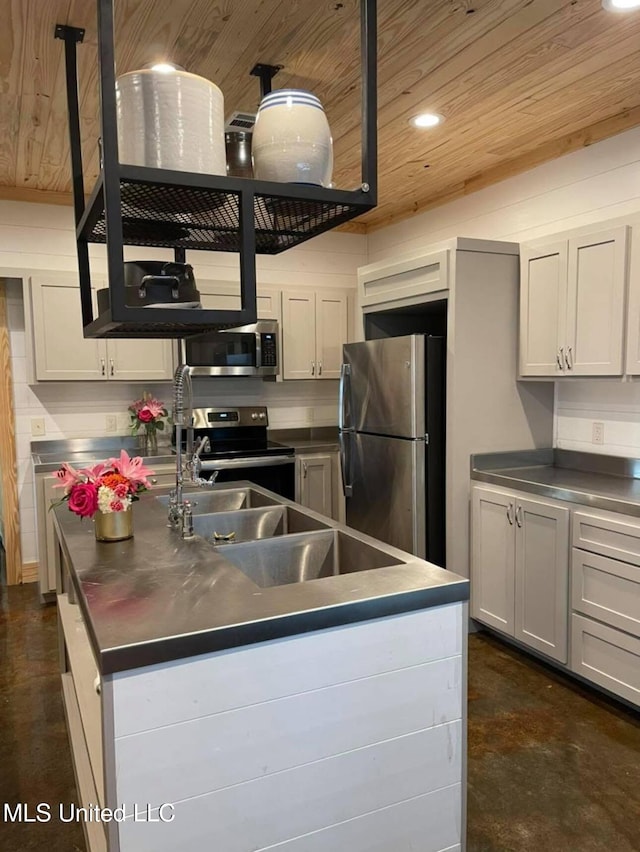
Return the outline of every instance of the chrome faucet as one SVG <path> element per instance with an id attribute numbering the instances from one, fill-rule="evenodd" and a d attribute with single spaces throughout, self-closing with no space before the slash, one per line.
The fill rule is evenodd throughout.
<path id="1" fill-rule="evenodd" d="M 183 538 L 193 537 L 193 522 L 192 503 L 183 496 L 184 483 L 198 487 L 210 487 L 214 485 L 219 472 L 215 471 L 210 479 L 200 478 L 201 464 L 200 454 L 211 450 L 209 438 L 205 436 L 199 443 L 196 450 L 193 446 L 193 398 L 190 367 L 182 363 L 176 370 L 174 377 L 174 401 L 173 418 L 175 427 L 176 455 L 176 485 L 170 494 L 168 516 L 169 525 L 180 530 Z M 186 462 L 183 461 L 182 438 L 183 429 L 186 429 Z"/>

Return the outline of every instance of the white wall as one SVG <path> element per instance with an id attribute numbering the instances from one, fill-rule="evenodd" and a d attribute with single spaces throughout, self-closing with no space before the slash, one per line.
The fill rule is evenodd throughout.
<path id="1" fill-rule="evenodd" d="M 432 243 L 458 236 L 498 239 L 521 242 L 538 238 L 564 230 L 595 224 L 617 217 L 637 217 L 640 212 L 640 127 L 568 155 L 470 195 L 375 232 L 368 236 L 368 261 L 374 262 L 421 250 Z M 556 383 L 555 429 L 557 447 L 621 455 L 640 456 L 640 385 L 611 379 Z M 604 422 L 604 445 L 594 445 L 591 441 L 592 421 Z"/>
<path id="2" fill-rule="evenodd" d="M 71 208 L 0 201 L 0 276 L 9 278 L 7 295 L 16 418 L 17 464 L 23 562 L 31 562 L 37 559 L 36 527 L 30 450 L 32 417 L 43 417 L 45 421 L 45 440 L 74 437 L 105 436 L 106 414 L 119 415 L 119 434 L 127 434 L 127 405 L 147 389 L 166 402 L 171 402 L 171 383 L 46 382 L 31 386 L 27 384 L 27 342 L 25 336 L 23 282 L 33 270 L 76 272 L 77 266 Z M 195 387 L 197 404 L 263 404 L 269 407 L 270 425 L 275 428 L 335 424 L 337 417 L 337 381 L 269 383 L 254 379 L 241 380 L 211 379 L 198 381 Z M 258 281 L 263 285 L 318 288 L 345 287 L 356 288 L 356 269 L 366 262 L 366 237 L 349 234 L 326 234 L 280 255 L 258 257 Z M 192 252 L 187 259 L 194 264 L 196 279 L 239 281 L 237 256 L 224 253 Z M 125 255 L 131 260 L 171 256 L 161 250 L 128 248 Z M 91 246 L 92 270 L 105 273 L 106 269 L 104 246 Z"/>

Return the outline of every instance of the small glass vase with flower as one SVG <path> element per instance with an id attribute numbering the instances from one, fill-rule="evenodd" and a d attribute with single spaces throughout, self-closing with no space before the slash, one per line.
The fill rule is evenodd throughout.
<path id="1" fill-rule="evenodd" d="M 157 432 L 165 430 L 165 423 L 164 418 L 168 417 L 168 412 L 163 402 L 158 400 L 145 391 L 141 399 L 135 400 L 128 408 L 131 418 L 131 435 L 139 437 L 139 447 L 144 456 L 155 455 L 158 449 L 157 438 Z"/>
<path id="2" fill-rule="evenodd" d="M 65 462 L 56 473 L 58 481 L 53 487 L 64 488 L 64 496 L 54 506 L 67 501 L 69 509 L 81 518 L 93 518 L 95 523 L 95 538 L 100 541 L 120 541 L 133 537 L 132 503 L 138 500 L 140 494 L 151 487 L 148 477 L 155 472 L 144 466 L 142 457 L 130 457 L 126 451 L 122 450 L 119 458 L 111 458 L 92 467 L 77 470 Z"/>

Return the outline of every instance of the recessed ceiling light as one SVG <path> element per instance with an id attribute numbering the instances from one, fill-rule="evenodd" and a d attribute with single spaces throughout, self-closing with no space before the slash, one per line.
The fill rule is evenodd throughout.
<path id="1" fill-rule="evenodd" d="M 409 120 L 412 125 L 417 128 L 431 128 L 436 126 L 444 120 L 443 116 L 437 113 L 425 112 L 414 116 Z"/>
<path id="2" fill-rule="evenodd" d="M 640 0 L 602 0 L 602 6 L 606 11 L 621 12 L 630 11 L 640 9 Z"/>

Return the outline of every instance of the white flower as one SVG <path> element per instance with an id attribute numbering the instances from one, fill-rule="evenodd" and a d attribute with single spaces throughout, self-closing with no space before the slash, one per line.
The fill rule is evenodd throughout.
<path id="1" fill-rule="evenodd" d="M 98 510 L 104 513 L 111 513 L 115 511 L 124 511 L 130 507 L 132 500 L 130 495 L 123 498 L 118 498 L 114 491 L 105 486 L 100 486 L 98 490 Z"/>

